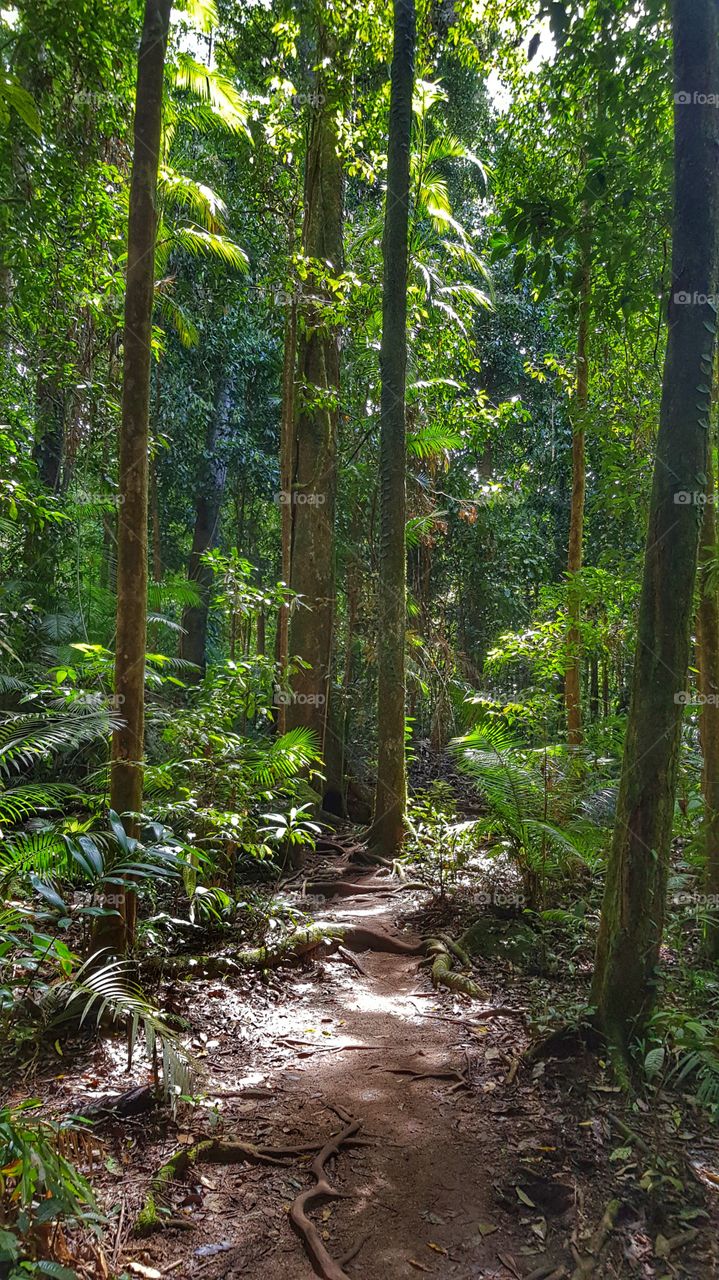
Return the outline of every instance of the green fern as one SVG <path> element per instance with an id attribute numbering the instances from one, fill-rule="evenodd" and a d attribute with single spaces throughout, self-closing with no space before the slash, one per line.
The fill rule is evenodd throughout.
<path id="1" fill-rule="evenodd" d="M 576 861 L 594 866 L 604 842 L 604 834 L 585 819 L 579 821 L 567 818 L 560 825 L 551 806 L 564 799 L 560 790 L 556 796 L 549 790 L 543 771 L 549 765 L 546 753 L 528 753 L 499 721 L 485 720 L 449 745 L 460 769 L 474 780 L 488 808 L 488 815 L 484 822 L 484 832 L 505 842 L 520 872 L 530 905 L 536 906 L 541 879 L 547 875 L 557 874 Z"/>

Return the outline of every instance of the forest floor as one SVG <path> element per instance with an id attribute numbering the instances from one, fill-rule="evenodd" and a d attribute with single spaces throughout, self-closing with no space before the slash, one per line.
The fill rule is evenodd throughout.
<path id="1" fill-rule="evenodd" d="M 202 1105 L 181 1107 L 175 1120 L 164 1109 L 97 1124 L 102 1155 L 92 1181 L 114 1216 L 101 1261 L 100 1273 L 210 1280 L 238 1276 L 258 1280 L 312 1280 L 317 1274 L 289 1217 L 292 1204 L 312 1184 L 311 1154 L 282 1157 L 282 1163 L 198 1164 L 169 1187 L 172 1224 L 142 1239 L 132 1229 L 154 1173 L 178 1148 L 210 1136 L 276 1147 L 323 1143 L 356 1121 L 366 1145 L 344 1145 L 324 1171 L 342 1198 L 326 1199 L 310 1211 L 322 1246 L 352 1280 L 403 1280 L 421 1276 L 523 1280 L 530 1278 L 719 1276 L 719 1141 L 701 1115 L 669 1095 L 631 1109 L 605 1066 L 589 1055 L 522 1060 L 532 1037 L 525 1014 L 569 1000 L 573 982 L 564 975 L 529 977 L 501 955 L 478 963 L 476 977 L 489 990 L 486 1002 L 435 992 L 416 957 L 366 952 L 353 957 L 337 954 L 260 977 L 193 978 L 164 985 L 160 1001 L 189 1020 Z M 126 1074 L 126 1046 L 107 1038 L 31 1085 L 52 1115 L 78 1109 L 112 1089 L 148 1083 L 147 1070 Z M 313 904 L 322 920 L 358 923 L 412 938 L 436 929 L 457 910 L 421 890 L 397 894 L 397 881 L 388 881 L 388 892 Z M 603 1217 L 614 1198 L 620 1207 L 611 1228 Z M 86 1274 L 97 1274 L 89 1255 Z"/>

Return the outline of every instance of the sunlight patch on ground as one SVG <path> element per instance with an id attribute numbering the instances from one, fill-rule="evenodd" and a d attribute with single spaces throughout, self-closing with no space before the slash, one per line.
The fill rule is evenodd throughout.
<path id="1" fill-rule="evenodd" d="M 361 1012 L 372 1013 L 383 1012 L 415 1022 L 420 1021 L 420 1015 L 416 1006 L 408 997 L 396 994 L 390 995 L 381 995 L 372 990 L 364 990 L 360 988 L 355 988 L 352 993 L 352 1006 Z"/>

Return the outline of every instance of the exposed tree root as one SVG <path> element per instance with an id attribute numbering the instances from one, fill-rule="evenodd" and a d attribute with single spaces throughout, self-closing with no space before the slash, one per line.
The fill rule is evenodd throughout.
<path id="1" fill-rule="evenodd" d="M 315 1185 L 298 1194 L 290 1209 L 290 1221 L 302 1239 L 316 1273 L 323 1280 L 350 1280 L 342 1262 L 335 1261 L 328 1252 L 318 1229 L 308 1216 L 307 1210 L 319 1200 L 342 1198 L 342 1193 L 331 1185 L 326 1175 L 325 1166 L 332 1157 L 338 1154 L 343 1145 L 351 1141 L 358 1133 L 361 1127 L 361 1121 L 350 1121 L 340 1133 L 332 1137 L 321 1149 L 310 1166 L 310 1170 L 315 1179 Z"/>
<path id="2" fill-rule="evenodd" d="M 413 1080 L 429 1079 L 444 1080 L 450 1080 L 454 1082 L 454 1088 L 470 1088 L 466 1074 L 454 1068 L 418 1071 L 408 1067 L 386 1068 L 377 1067 L 382 1071 L 389 1074 L 407 1075 Z"/>
<path id="3" fill-rule="evenodd" d="M 286 1165 L 292 1158 L 318 1151 L 319 1142 L 280 1147 L 268 1147 L 234 1141 L 208 1139 L 191 1146 L 182 1147 L 157 1171 L 153 1177 L 148 1195 L 136 1221 L 135 1230 L 136 1235 L 147 1235 L 168 1225 L 176 1225 L 176 1220 L 165 1216 L 162 1207 L 170 1186 L 198 1163 L 234 1164 L 246 1162 L 256 1164 Z"/>
<path id="4" fill-rule="evenodd" d="M 488 999 L 488 993 L 470 978 L 453 970 L 453 957 L 444 941 L 438 938 L 432 938 L 427 941 L 425 949 L 428 957 L 431 962 L 431 971 L 432 981 L 435 988 L 443 987 L 455 993 L 462 994 L 474 999 Z"/>
<path id="5" fill-rule="evenodd" d="M 471 978 L 453 970 L 455 956 L 464 965 L 469 965 L 469 958 L 461 945 L 446 937 L 409 941 L 381 929 L 374 929 L 361 925 L 318 922 L 310 926 L 299 929 L 268 946 L 238 951 L 230 955 L 186 956 L 148 958 L 141 964 L 145 975 L 177 976 L 199 974 L 211 977 L 257 969 L 268 969 L 323 951 L 328 954 L 339 950 L 346 960 L 348 952 L 373 952 L 411 956 L 425 956 L 431 967 L 433 985 L 476 999 L 488 999 L 488 994 Z"/>
<path id="6" fill-rule="evenodd" d="M 340 897 L 359 897 L 377 893 L 384 894 L 389 896 L 415 889 L 427 887 L 420 881 L 407 881 L 399 885 L 392 886 L 389 876 L 385 881 L 378 881 L 369 879 L 356 881 L 346 880 L 326 880 L 304 881 L 302 888 L 303 894 L 310 896 L 323 896 L 327 898 Z"/>
<path id="7" fill-rule="evenodd" d="M 358 959 L 346 948 L 340 944 L 337 948 L 337 953 L 342 959 L 363 976 L 368 977 L 368 972 Z"/>
<path id="8" fill-rule="evenodd" d="M 588 1256 L 581 1257 L 575 1252 L 575 1259 L 576 1265 L 571 1275 L 571 1280 L 586 1280 L 593 1275 L 600 1262 L 601 1256 L 608 1243 L 615 1226 L 620 1207 L 620 1200 L 612 1200 L 608 1204 L 601 1221 L 591 1239 Z"/>
<path id="9" fill-rule="evenodd" d="M 389 894 L 393 892 L 391 886 L 386 883 L 378 883 L 367 880 L 366 882 L 345 880 L 316 880 L 312 881 L 305 881 L 303 885 L 303 894 L 310 896 L 322 896 L 327 898 L 340 897 L 357 897 L 377 893 Z"/>

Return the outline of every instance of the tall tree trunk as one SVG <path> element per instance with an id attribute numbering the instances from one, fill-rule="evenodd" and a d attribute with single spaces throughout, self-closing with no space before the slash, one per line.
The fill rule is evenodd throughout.
<path id="1" fill-rule="evenodd" d="M 288 587 L 291 580 L 292 531 L 292 509 L 291 498 L 294 449 L 295 393 L 295 371 L 297 355 L 297 304 L 294 293 L 288 306 L 285 325 L 282 385 L 282 406 L 280 452 L 280 496 L 281 534 L 281 579 Z M 282 679 L 287 669 L 289 654 L 289 604 L 279 607 L 276 640 L 276 659 Z M 277 732 L 282 735 L 286 730 L 286 702 L 280 701 L 277 708 Z"/>
<path id="2" fill-rule="evenodd" d="M 207 432 L 205 446 L 205 465 L 201 468 L 196 495 L 196 513 L 192 546 L 188 569 L 188 580 L 197 584 L 200 598 L 198 603 L 184 608 L 182 620 L 183 632 L 180 644 L 180 656 L 196 665 L 201 672 L 205 671 L 208 621 L 213 574 L 211 568 L 204 564 L 202 558 L 215 544 L 225 487 L 227 471 L 224 446 L 228 435 L 231 410 L 230 379 L 224 376 L 216 392 L 214 411 Z"/>
<path id="3" fill-rule="evenodd" d="M 590 661 L 590 685 L 589 702 L 590 717 L 593 723 L 599 720 L 600 706 L 599 681 L 599 659 L 598 655 L 595 651 L 591 656 Z"/>
<path id="4" fill-rule="evenodd" d="M 716 491 L 712 440 L 707 471 L 707 498 L 699 556 L 699 598 L 697 614 L 698 686 L 702 701 L 699 719 L 699 734 L 703 758 L 702 783 L 704 806 L 703 838 L 705 862 L 705 889 L 710 902 L 709 917 L 704 936 L 704 953 L 712 963 L 719 958 L 719 848 L 719 595 L 715 578 L 711 571 L 717 556 L 717 531 L 715 507 Z"/>
<path id="5" fill-rule="evenodd" d="M 575 578 L 582 566 L 586 478 L 585 457 L 585 435 L 589 388 L 589 335 L 591 312 L 591 233 L 586 206 L 582 211 L 578 248 L 580 261 L 579 307 L 576 366 L 576 387 L 574 411 L 572 415 L 572 486 L 567 566 L 568 580 L 568 605 L 567 664 L 565 672 L 565 699 L 567 719 L 567 739 L 570 747 L 580 746 L 582 742 L 582 728 L 579 648 L 581 643 L 579 585 Z"/>
<path id="6" fill-rule="evenodd" d="M 56 378 L 52 376 L 38 375 L 36 389 L 36 440 L 34 453 L 40 479 L 46 488 L 53 493 L 59 492 L 61 485 L 61 477 L 64 447 L 66 404 L 66 393 L 62 391 Z"/>
<path id="7" fill-rule="evenodd" d="M 607 872 L 593 987 L 599 1022 L 610 1042 L 626 1051 L 634 1030 L 642 1027 L 655 999 L 656 972 L 663 929 L 683 700 L 689 662 L 689 639 L 702 512 L 691 500 L 707 470 L 710 398 L 705 384 L 711 380 L 716 337 L 716 313 L 706 300 L 716 294 L 719 217 L 719 113 L 714 104 L 719 93 L 719 6 L 715 0 L 673 0 L 675 149 L 672 281 L 662 400 L 639 617 L 637 647 L 614 840 Z"/>
<path id="8" fill-rule="evenodd" d="M 290 587 L 303 598 L 289 618 L 289 655 L 298 656 L 307 664 L 292 679 L 292 697 L 286 708 L 286 728 L 304 726 L 313 730 L 323 755 L 329 705 L 335 600 L 334 536 L 340 373 L 339 327 L 331 320 L 332 295 L 324 281 L 327 271 L 337 277 L 343 268 L 343 172 L 338 149 L 337 94 L 327 77 L 325 63 L 333 52 L 325 28 L 319 30 L 317 72 L 306 157 L 302 249 L 309 262 L 308 297 L 303 301 L 299 322 L 296 407 L 290 492 L 281 495 L 291 510 L 291 552 Z"/>
<path id="9" fill-rule="evenodd" d="M 152 575 L 154 583 L 160 583 L 162 579 L 162 551 L 160 517 L 159 494 L 157 472 L 157 458 L 154 453 L 150 460 L 150 497 L 152 524 Z"/>
<path id="10" fill-rule="evenodd" d="M 156 192 L 160 150 L 164 67 L 172 0 L 145 0 L 144 23 L 139 51 L 134 128 L 134 148 L 130 198 L 124 328 L 124 354 L 119 469 L 120 518 L 118 522 L 117 621 L 115 669 L 115 695 L 125 723 L 114 733 L 111 769 L 111 807 L 123 817 L 127 832 L 136 835 L 136 822 L 132 815 L 141 810 L 143 791 L 144 703 L 148 568 L 148 463 L 151 348 L 156 226 Z M 95 938 L 95 950 L 104 947 L 120 953 L 134 942 L 136 904 L 134 893 L 120 894 L 119 915 L 100 919 Z"/>
<path id="11" fill-rule="evenodd" d="M 406 799 L 405 741 L 406 517 L 406 418 L 407 294 L 411 132 L 416 29 L 414 0 L 394 0 L 394 39 L 391 81 L 386 200 L 383 247 L 383 319 L 380 355 L 381 375 L 381 435 L 380 446 L 381 534 L 378 609 L 378 752 L 374 818 L 370 835 L 372 844 L 390 857 L 398 850 L 404 834 Z"/>

